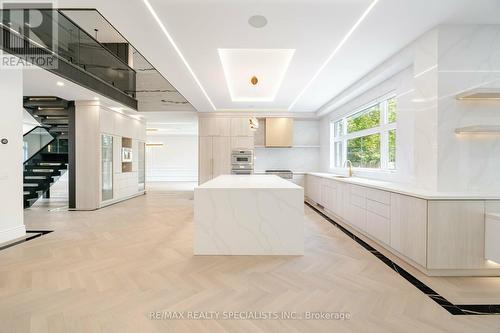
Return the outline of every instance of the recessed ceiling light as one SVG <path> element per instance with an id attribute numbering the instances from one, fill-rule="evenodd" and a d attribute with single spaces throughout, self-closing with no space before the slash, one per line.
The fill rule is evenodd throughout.
<path id="1" fill-rule="evenodd" d="M 253 86 L 254 84 L 254 86 L 258 84 L 259 81 L 257 77 L 255 76 L 253 76 L 250 81 Z"/>
<path id="2" fill-rule="evenodd" d="M 265 17 L 261 15 L 253 15 L 255 16 L 251 16 L 248 21 L 249 25 L 255 28 L 262 28 L 267 25 L 268 21 L 267 21 L 266 17 Z"/>
<path id="3" fill-rule="evenodd" d="M 56 84 L 58 85 L 56 86 L 64 86 L 65 85 L 64 82 L 60 81 L 59 80 Z"/>

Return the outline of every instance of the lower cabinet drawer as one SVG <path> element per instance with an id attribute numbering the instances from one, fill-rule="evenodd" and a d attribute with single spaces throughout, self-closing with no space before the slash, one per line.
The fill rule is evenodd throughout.
<path id="1" fill-rule="evenodd" d="M 390 219 L 381 216 L 371 212 L 367 210 L 366 215 L 366 232 L 371 236 L 386 244 L 390 244 Z"/>
<path id="2" fill-rule="evenodd" d="M 367 210 L 371 212 L 379 215 L 385 218 L 390 219 L 390 205 L 388 205 L 375 201 L 368 199 L 366 201 L 366 206 Z"/>

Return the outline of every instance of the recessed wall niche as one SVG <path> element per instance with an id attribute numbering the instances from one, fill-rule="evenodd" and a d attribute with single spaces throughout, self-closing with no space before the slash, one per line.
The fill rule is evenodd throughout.
<path id="1" fill-rule="evenodd" d="M 124 173 L 128 172 L 132 172 L 133 153 L 132 148 L 132 140 L 131 138 L 123 137 L 122 140 L 122 172 Z"/>

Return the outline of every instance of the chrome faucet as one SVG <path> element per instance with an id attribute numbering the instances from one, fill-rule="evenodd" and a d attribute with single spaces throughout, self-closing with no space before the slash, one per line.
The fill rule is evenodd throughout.
<path id="1" fill-rule="evenodd" d="M 352 162 L 350 160 L 346 160 L 344 163 L 344 167 L 345 169 L 348 165 L 349 169 L 349 177 L 352 177 L 353 175 L 352 166 Z"/>

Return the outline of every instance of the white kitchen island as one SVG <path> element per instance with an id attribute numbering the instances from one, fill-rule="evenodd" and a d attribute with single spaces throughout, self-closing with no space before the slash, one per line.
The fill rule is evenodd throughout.
<path id="1" fill-rule="evenodd" d="M 194 196 L 194 255 L 304 255 L 304 191 L 302 187 L 276 176 L 270 175 L 223 175 L 205 183 L 195 189 Z"/>

